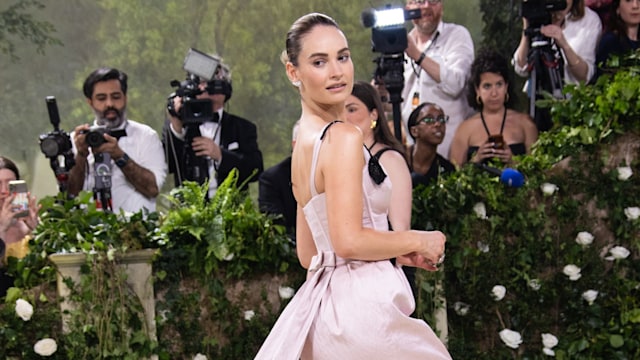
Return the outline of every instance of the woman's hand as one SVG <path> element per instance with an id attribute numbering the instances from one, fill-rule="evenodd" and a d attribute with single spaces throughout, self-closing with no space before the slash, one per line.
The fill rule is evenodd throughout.
<path id="1" fill-rule="evenodd" d="M 471 162 L 476 163 L 481 163 L 487 159 L 495 158 L 506 164 L 511 163 L 513 155 L 508 145 L 503 148 L 495 148 L 495 143 L 488 141 L 483 144 L 478 149 L 471 160 Z"/>
<path id="2" fill-rule="evenodd" d="M 10 227 L 12 222 L 15 217 L 15 213 L 13 207 L 12 201 L 16 195 L 12 194 L 5 198 L 1 208 L 0 209 L 0 237 L 3 237 L 5 233 Z"/>
<path id="3" fill-rule="evenodd" d="M 38 224 L 39 220 L 38 219 L 38 213 L 40 209 L 41 205 L 37 205 L 37 200 L 35 196 L 31 196 L 29 192 L 29 215 L 21 219 L 32 232 Z"/>

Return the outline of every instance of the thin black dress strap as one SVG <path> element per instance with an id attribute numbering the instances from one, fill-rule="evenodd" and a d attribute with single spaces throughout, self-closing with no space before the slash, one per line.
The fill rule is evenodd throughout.
<path id="1" fill-rule="evenodd" d="M 505 108 L 502 121 L 500 132 L 500 135 L 502 135 L 506 120 L 507 110 L 506 105 Z"/>
<path id="2" fill-rule="evenodd" d="M 482 123 L 488 136 L 491 136 L 491 134 L 486 124 L 483 114 L 482 110 L 481 109 L 480 114 Z"/>
<path id="3" fill-rule="evenodd" d="M 335 120 L 326 125 L 322 132 L 320 139 L 322 140 L 324 137 L 326 133 L 330 126 L 331 126 L 336 123 L 343 122 L 339 120 Z"/>

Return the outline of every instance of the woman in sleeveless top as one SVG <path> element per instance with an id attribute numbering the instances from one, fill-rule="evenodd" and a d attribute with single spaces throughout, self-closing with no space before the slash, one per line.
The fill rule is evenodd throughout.
<path id="1" fill-rule="evenodd" d="M 393 264 L 388 260 L 395 257 L 399 263 L 435 270 L 443 257 L 445 238 L 441 232 L 409 231 L 388 231 L 387 217 L 391 193 L 391 185 L 388 175 L 382 179 L 370 176 L 367 162 L 370 157 L 363 145 L 363 135 L 357 127 L 341 121 L 345 118 L 345 101 L 351 92 L 353 84 L 353 67 L 346 38 L 333 19 L 321 14 L 314 13 L 303 16 L 293 24 L 287 35 L 287 76 L 300 93 L 302 112 L 297 140 L 292 157 L 292 186 L 298 206 L 297 227 L 297 253 L 301 265 L 308 270 L 307 280 L 300 288 L 280 316 L 255 359 L 297 360 L 302 359 L 450 359 L 448 351 L 425 322 L 408 317 L 415 305 L 409 287 L 399 266 Z"/>
<path id="2" fill-rule="evenodd" d="M 513 98 L 510 93 L 508 66 L 506 59 L 494 51 L 483 51 L 477 56 L 472 65 L 471 76 L 468 88 L 468 101 L 478 112 L 460 125 L 455 133 L 450 154 L 450 161 L 457 166 L 461 166 L 467 162 L 482 163 L 492 159 L 498 160 L 505 164 L 512 163 L 512 155 L 521 155 L 529 153 L 532 145 L 537 139 L 538 134 L 536 126 L 529 115 L 508 108 Z"/>
<path id="3" fill-rule="evenodd" d="M 442 108 L 436 104 L 428 102 L 424 102 L 416 107 L 411 113 L 407 122 L 409 133 L 413 140 L 414 144 L 410 146 L 407 152 L 408 161 L 411 173 L 412 185 L 414 189 L 420 185 L 428 185 L 437 179 L 441 175 L 455 171 L 455 167 L 450 162 L 437 152 L 437 148 L 443 141 L 446 131 L 446 124 L 448 121 L 448 117 Z"/>

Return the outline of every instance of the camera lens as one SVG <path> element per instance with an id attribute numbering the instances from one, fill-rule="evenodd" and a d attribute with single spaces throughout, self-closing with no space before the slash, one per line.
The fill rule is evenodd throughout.
<path id="1" fill-rule="evenodd" d="M 89 131 L 85 136 L 85 140 L 87 145 L 91 147 L 98 147 L 104 143 L 105 141 L 103 136 L 103 132 L 99 131 Z"/>
<path id="2" fill-rule="evenodd" d="M 44 154 L 45 156 L 49 157 L 53 157 L 57 156 L 59 152 L 59 148 L 60 148 L 58 143 L 54 137 L 46 137 L 41 140 L 40 144 L 41 150 Z"/>

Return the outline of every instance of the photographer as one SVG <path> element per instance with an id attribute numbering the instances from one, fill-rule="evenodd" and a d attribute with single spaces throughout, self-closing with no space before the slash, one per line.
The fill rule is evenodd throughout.
<path id="1" fill-rule="evenodd" d="M 602 28 L 600 19 L 594 11 L 585 6 L 584 0 L 567 0 L 565 9 L 551 12 L 551 22 L 540 27 L 539 31 L 542 35 L 551 39 L 559 49 L 564 60 L 564 84 L 576 84 L 589 82 L 595 72 L 595 63 L 596 47 Z M 524 77 L 529 76 L 528 61 L 531 40 L 523 30 L 520 43 L 514 54 L 514 68 L 516 73 Z M 530 24 L 526 17 L 523 17 L 523 29 L 528 29 Z M 538 6 L 545 6 L 541 1 Z"/>
<path id="2" fill-rule="evenodd" d="M 412 20 L 414 27 L 408 34 L 408 45 L 405 51 L 408 60 L 405 65 L 404 77 L 405 83 L 402 94 L 403 101 L 402 113 L 405 124 L 414 108 L 413 97 L 417 98 L 416 105 L 425 102 L 438 103 L 449 116 L 448 130 L 443 141 L 438 150 L 445 158 L 449 158 L 449 149 L 454 134 L 459 124 L 470 115 L 471 111 L 466 102 L 464 92 L 471 64 L 474 58 L 474 46 L 468 30 L 461 25 L 442 22 L 444 0 L 407 0 L 407 9 L 420 9 L 422 17 Z"/>
<path id="3" fill-rule="evenodd" d="M 179 186 L 186 180 L 203 182 L 199 180 L 209 179 L 209 198 L 213 197 L 219 184 L 223 182 L 234 167 L 238 169 L 238 185 L 250 177 L 250 181 L 256 181 L 263 170 L 263 159 L 257 143 L 257 128 L 252 122 L 224 111 L 224 106 L 232 95 L 230 68 L 221 63 L 210 81 L 199 81 L 196 100 L 210 99 L 214 118 L 197 123 L 186 124 L 179 116 L 183 107 L 183 97 L 177 96 L 170 98 L 169 120 L 165 124 L 163 131 L 163 140 L 170 173 L 174 173 L 175 186 Z M 203 175 L 198 179 L 191 178 L 194 173 Z M 203 170 L 190 168 L 192 166 L 201 167 Z"/>
<path id="4" fill-rule="evenodd" d="M 127 76 L 124 72 L 111 68 L 99 68 L 90 74 L 84 82 L 83 91 L 89 105 L 95 114 L 94 128 L 86 124 L 77 126 L 71 136 L 74 142 L 75 164 L 69 175 L 69 194 L 75 195 L 82 190 L 107 191 L 113 203 L 113 211 L 136 212 L 144 208 L 150 211 L 155 211 L 156 198 L 164 182 L 166 175 L 166 165 L 163 155 L 162 144 L 156 132 L 149 126 L 127 119 L 126 115 L 127 97 Z M 101 173 L 96 174 L 96 168 L 100 169 L 102 165 L 108 179 L 107 188 L 102 188 L 98 182 L 102 182 Z"/>

